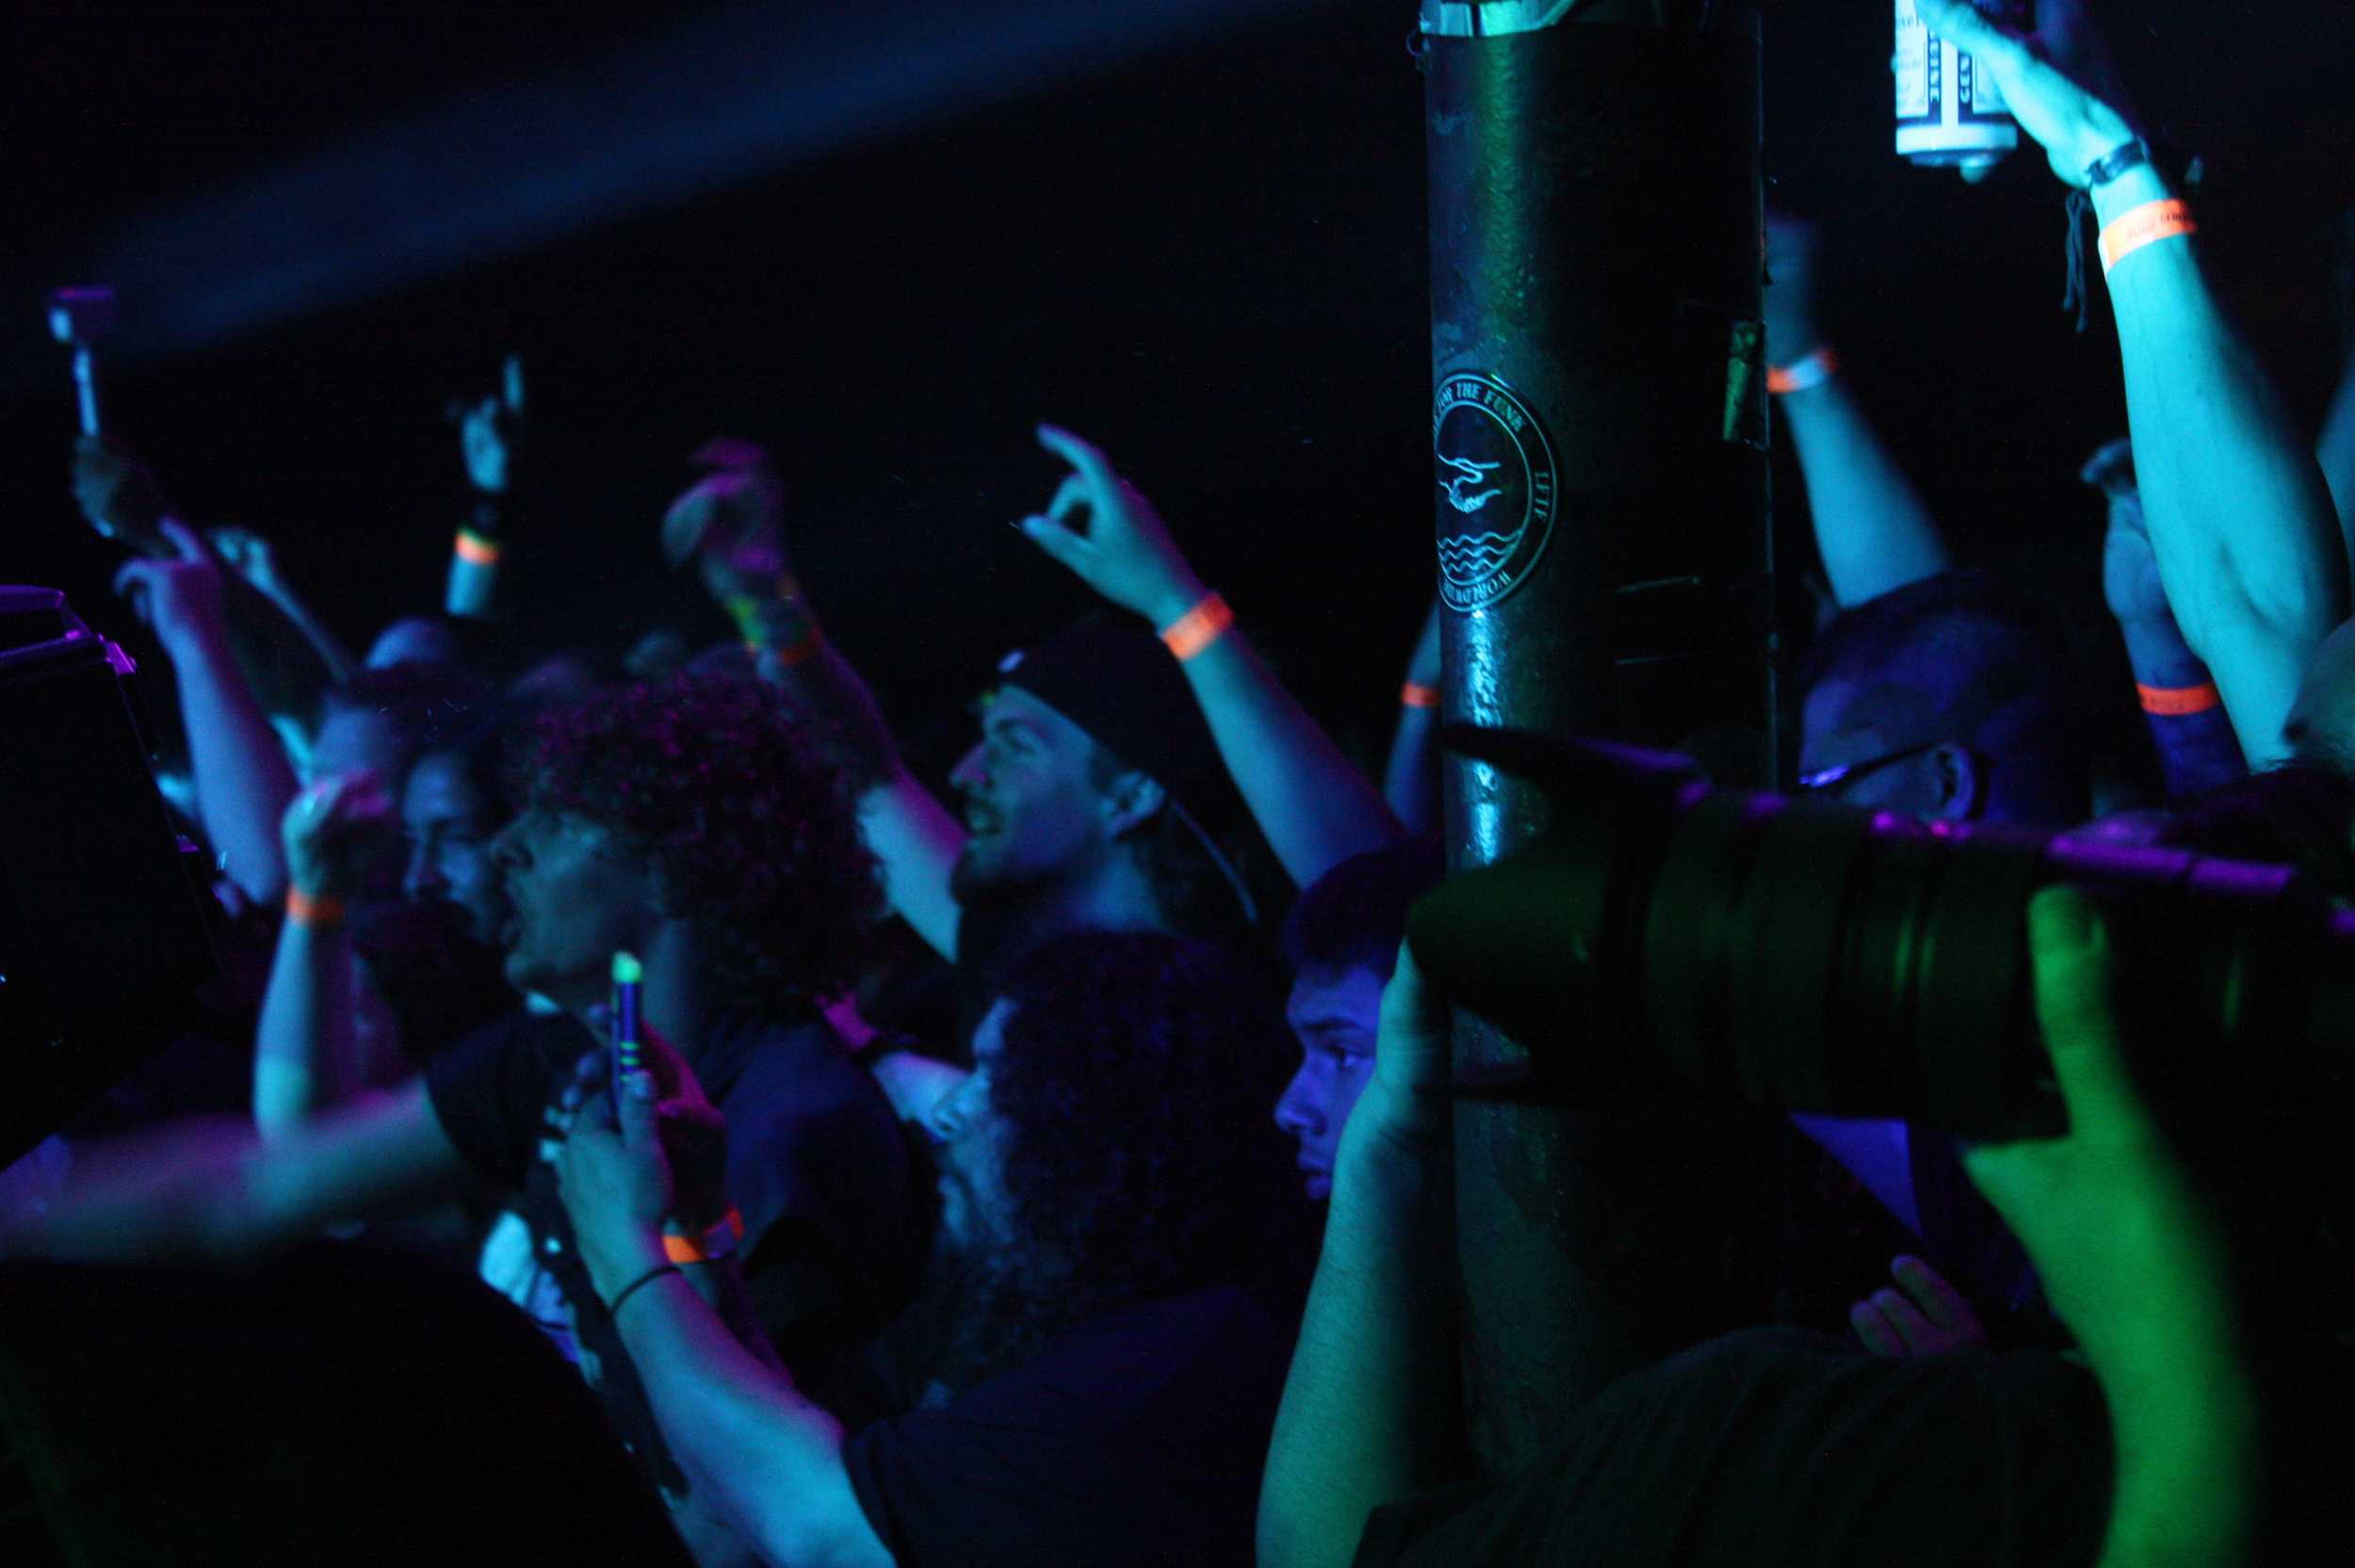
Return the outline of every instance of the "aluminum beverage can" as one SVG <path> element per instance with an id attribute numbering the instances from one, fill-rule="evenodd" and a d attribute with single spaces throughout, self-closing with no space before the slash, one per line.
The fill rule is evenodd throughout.
<path id="1" fill-rule="evenodd" d="M 1988 169 L 2018 147 L 2021 133 L 1991 75 L 1978 70 L 1972 57 L 1928 29 L 1912 0 L 1894 0 L 1895 47 L 1892 64 L 1895 86 L 1895 150 L 1916 165 Z M 1982 10 L 2008 13 L 2014 8 L 1999 0 L 1973 0 Z"/>

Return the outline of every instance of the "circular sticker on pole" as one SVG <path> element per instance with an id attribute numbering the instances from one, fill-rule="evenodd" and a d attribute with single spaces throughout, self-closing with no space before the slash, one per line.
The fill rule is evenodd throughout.
<path id="1" fill-rule="evenodd" d="M 1524 582 L 1545 550 L 1552 529 L 1556 502 L 1555 461 L 1549 438 L 1534 414 L 1501 379 L 1480 372 L 1461 372 L 1443 379 L 1435 397 L 1434 434 L 1437 482 L 1439 492 L 1437 543 L 1441 600 L 1452 609 L 1467 613 L 1497 603 Z"/>

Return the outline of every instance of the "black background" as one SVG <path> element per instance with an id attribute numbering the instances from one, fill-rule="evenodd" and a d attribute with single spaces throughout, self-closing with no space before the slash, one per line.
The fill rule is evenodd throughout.
<path id="1" fill-rule="evenodd" d="M 437 599 L 463 478 L 444 400 L 490 382 L 503 350 L 521 348 L 529 371 L 542 524 L 514 557 L 521 622 L 537 638 L 610 651 L 656 622 L 716 640 L 725 628 L 654 552 L 655 525 L 696 443 L 723 431 L 770 443 L 791 478 L 798 561 L 834 636 L 878 682 L 900 717 L 952 711 L 1000 653 L 1085 606 L 1086 594 L 1006 525 L 1045 501 L 1058 472 L 1028 431 L 1051 417 L 1101 443 L 1161 506 L 1200 566 L 1335 726 L 1377 746 L 1433 573 L 1421 99 L 1408 3 L 1335 5 L 1239 29 L 1081 79 L 192 352 L 148 357 L 110 375 L 110 420 L 150 456 L 187 513 L 268 532 L 288 572 L 350 640 Z M 122 635 L 131 617 L 106 595 L 112 554 L 76 521 L 64 487 L 73 397 L 40 305 L 123 218 L 466 89 L 527 80 L 678 17 L 682 8 L 60 8 L 20 12 L 6 24 L 6 253 L 0 270 L 0 472 L 8 479 L 1 577 L 64 587 L 97 624 Z M 1968 556 L 2013 558 L 2087 595 L 2100 519 L 2071 477 L 2082 455 L 2124 424 L 2105 306 L 2080 338 L 2062 315 L 2061 189 L 2031 150 L 1973 189 L 1891 154 L 1886 0 L 1770 6 L 1766 82 L 1770 198 L 1827 226 L 1832 326 L 1858 383 Z M 2333 273 L 2349 190 L 2349 8 L 2306 0 L 2157 0 L 2106 8 L 2147 113 L 2209 158 L 2204 229 L 2234 299 L 2302 412 L 2317 415 L 2338 364 Z M 1788 457 L 1778 467 L 1782 559 L 1795 570 L 1810 558 Z"/>

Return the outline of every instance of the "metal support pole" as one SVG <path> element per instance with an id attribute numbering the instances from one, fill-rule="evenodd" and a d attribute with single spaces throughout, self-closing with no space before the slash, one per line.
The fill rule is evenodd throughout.
<path id="1" fill-rule="evenodd" d="M 1754 6 L 1693 0 L 1536 0 L 1464 5 L 1427 0 L 1422 16 L 1427 96 L 1437 537 L 1449 719 L 1546 733 L 1597 735 L 1691 752 L 1723 783 L 1766 784 L 1773 755 L 1765 403 L 1760 315 L 1763 274 L 1758 20 Z M 1458 1241 L 1465 1290 L 1463 1347 L 1468 1426 L 1484 1469 L 1515 1467 L 1608 1379 L 1726 1326 L 1764 1320 L 1770 1306 L 1751 1264 L 1770 1239 L 1760 1136 L 1647 1071 L 1548 1095 L 1464 1102 L 1456 1119 Z M 1445 784 L 1451 867 L 1490 864 L 1542 831 L 1546 806 L 1532 789 L 1482 765 L 1453 759 Z M 1527 1076 L 1522 1047 L 1467 1019 L 1455 1041 L 1459 1077 L 1495 1085 Z"/>

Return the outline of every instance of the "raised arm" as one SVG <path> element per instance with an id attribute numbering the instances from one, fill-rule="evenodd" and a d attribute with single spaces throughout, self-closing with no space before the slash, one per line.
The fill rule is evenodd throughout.
<path id="1" fill-rule="evenodd" d="M 1192 569 L 1150 504 L 1120 477 L 1100 451 L 1055 426 L 1041 425 L 1039 442 L 1073 466 L 1045 513 L 1021 520 L 1026 535 L 1111 603 L 1143 617 L 1166 637 L 1198 611 L 1214 606 L 1216 621 L 1200 622 L 1212 635 L 1181 656 L 1186 674 L 1231 778 L 1275 854 L 1296 884 L 1306 887 L 1340 861 L 1400 837 L 1400 827 L 1378 793 L 1278 681 Z"/>
<path id="2" fill-rule="evenodd" d="M 134 560 L 121 569 L 113 586 L 129 595 L 170 655 L 189 747 L 196 799 L 203 826 L 229 878 L 248 898 L 264 905 L 277 902 L 286 891 L 285 868 L 277 826 L 297 788 L 293 768 L 231 653 L 225 617 L 226 569 L 194 530 L 168 516 L 157 526 L 178 555 L 171 560 Z"/>
<path id="3" fill-rule="evenodd" d="M 869 685 L 821 631 L 804 590 L 790 571 L 783 526 L 783 491 L 764 452 L 749 443 L 718 439 L 695 453 L 694 461 L 710 471 L 670 508 L 663 524 L 664 551 L 674 566 L 694 560 L 706 590 L 737 628 L 763 674 L 828 731 L 859 788 L 858 807 L 869 846 L 884 866 L 886 897 L 896 912 L 942 956 L 954 959 L 961 910 L 950 891 L 950 875 L 966 836 L 954 816 L 907 771 Z"/>
<path id="4" fill-rule="evenodd" d="M 346 682 L 361 668 L 360 662 L 294 588 L 278 566 L 268 539 L 240 526 L 211 529 L 208 538 L 217 553 L 243 580 L 279 608 L 317 655 L 335 684 Z"/>
<path id="5" fill-rule="evenodd" d="M 390 1216 L 466 1189 L 469 1169 L 444 1129 L 420 1080 L 264 1143 L 250 1123 L 218 1120 L 182 1123 L 79 1152 L 73 1188 L 39 1216 L 21 1216 L 0 1230 L 0 1255 L 115 1262 L 182 1260 L 224 1262 L 253 1258 L 315 1236 L 331 1222 Z"/>
<path id="6" fill-rule="evenodd" d="M 1836 602 L 1843 609 L 1950 569 L 1955 563 L 1925 504 L 1864 412 L 1818 319 L 1816 289 L 1818 235 L 1811 224 L 1771 215 L 1768 223 L 1769 286 L 1765 298 L 1767 353 L 1775 369 L 1770 383 L 1799 463 L 1818 549 Z"/>
<path id="7" fill-rule="evenodd" d="M 2129 443 L 2106 444 L 2088 462 L 2080 477 L 2105 494 L 2109 510 L 2103 562 L 2105 602 L 2119 625 L 2169 800 L 2184 800 L 2247 776 L 2246 763 L 2209 672 L 2186 646 L 2168 604 L 2144 523 Z"/>
<path id="8" fill-rule="evenodd" d="M 360 772 L 321 779 L 297 796 L 285 814 L 282 832 L 291 890 L 261 1010 L 254 1051 L 253 1118 L 264 1138 L 274 1138 L 351 1100 L 366 1075 L 360 1052 L 354 952 L 346 923 L 346 902 L 360 891 L 353 856 L 369 835 L 387 830 L 393 808 L 374 774 Z"/>
<path id="9" fill-rule="evenodd" d="M 1992 73 L 2023 128 L 2045 147 L 2051 166 L 2066 184 L 2091 193 L 2121 347 L 2129 421 L 2147 525 L 2168 597 L 2189 647 L 2213 674 L 2250 767 L 2263 768 L 2288 758 L 2282 729 L 2307 661 L 2347 611 L 2349 565 L 2321 470 L 2249 347 L 2222 313 L 2205 274 L 2190 215 L 2150 162 L 2137 160 L 2135 127 L 2087 85 L 2099 78 L 2101 46 L 2079 0 L 2043 0 L 2037 40 L 2001 27 L 1964 0 L 1919 0 L 1924 17 Z"/>
<path id="10" fill-rule="evenodd" d="M 443 608 L 449 615 L 489 619 L 495 612 L 501 559 L 507 543 L 517 445 L 525 409 L 525 385 L 520 358 L 511 353 L 503 363 L 500 390 L 468 404 L 453 404 L 449 412 L 460 428 L 462 451 L 473 497 L 472 510 L 455 537 Z"/>
<path id="11" fill-rule="evenodd" d="M 1402 687 L 1398 720 L 1385 768 L 1383 797 L 1396 817 L 1409 834 L 1427 835 L 1439 832 L 1440 767 L 1437 736 L 1440 720 L 1441 645 L 1439 632 L 1440 603 L 1435 598 L 1406 668 Z"/>
<path id="12" fill-rule="evenodd" d="M 1338 1156 L 1323 1246 L 1274 1431 L 1260 1495 L 1257 1529 L 1259 1568 L 1343 1568 L 1354 1560 L 1368 1518 L 1377 1508 L 1443 1480 L 1458 1427 L 1450 1290 L 1454 1278 L 1448 1150 L 1449 1107 L 1442 1094 L 1449 1058 L 1449 1013 L 1424 984 L 1404 947 L 1383 998 L 1375 1071 L 1347 1121 Z"/>
<path id="13" fill-rule="evenodd" d="M 857 1500 L 842 1454 L 842 1424 L 799 1391 L 788 1373 L 742 1344 L 710 1297 L 717 1282 L 697 1283 L 666 1258 L 661 1229 L 674 1205 L 674 1177 L 658 1131 L 654 1086 L 649 1074 L 624 1074 L 617 1106 L 601 1090 L 588 1100 L 571 1128 L 556 1170 L 593 1285 L 608 1306 L 665 1438 L 703 1506 L 751 1544 L 766 1562 L 849 1568 L 887 1568 L 892 1560 Z M 696 1265 L 698 1274 L 733 1267 Z"/>
<path id="14" fill-rule="evenodd" d="M 2351 560 L 2355 560 L 2355 208 L 2340 213 L 2338 283 L 2343 322 L 2342 370 L 2316 441 L 2316 457 L 2338 514 L 2342 537 Z"/>

